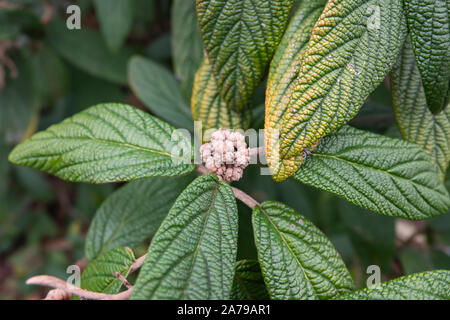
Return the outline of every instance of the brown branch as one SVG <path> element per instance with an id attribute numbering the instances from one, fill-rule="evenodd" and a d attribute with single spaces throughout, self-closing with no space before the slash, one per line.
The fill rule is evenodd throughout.
<path id="1" fill-rule="evenodd" d="M 50 287 L 61 290 L 68 293 L 77 295 L 83 298 L 94 300 L 124 300 L 128 299 L 131 295 L 133 290 L 133 286 L 118 272 L 114 272 L 114 275 L 121 280 L 124 285 L 129 289 L 125 291 L 117 294 L 111 294 L 99 293 L 81 289 L 58 278 L 52 276 L 44 275 L 36 276 L 31 278 L 26 281 L 26 284 L 33 285 L 38 285 Z M 134 263 L 130 266 L 130 273 L 134 272 L 140 268 L 143 264 L 147 255 L 144 255 L 134 261 Z"/>
<path id="2" fill-rule="evenodd" d="M 128 281 L 120 272 L 116 271 L 114 271 L 114 275 L 119 279 L 126 288 L 131 289 L 132 287 L 132 285 Z"/>
<path id="3" fill-rule="evenodd" d="M 196 169 L 199 173 L 203 175 L 204 174 L 208 174 L 209 172 L 207 168 L 202 165 L 198 165 Z"/>
<path id="4" fill-rule="evenodd" d="M 71 293 L 68 292 L 60 289 L 53 289 L 49 291 L 46 296 L 43 300 L 70 300 L 72 296 Z"/>
<path id="5" fill-rule="evenodd" d="M 132 273 L 134 272 L 142 266 L 145 261 L 147 254 L 144 255 L 137 259 L 135 261 L 131 266 L 130 269 L 130 273 Z"/>
<path id="6" fill-rule="evenodd" d="M 251 209 L 252 209 L 256 206 L 260 206 L 260 203 L 258 202 L 253 198 L 249 195 L 243 191 L 237 188 L 233 187 L 231 187 L 236 198 L 243 202 L 245 204 Z"/>
<path id="7" fill-rule="evenodd" d="M 236 198 L 243 202 L 245 204 L 252 209 L 256 206 L 260 206 L 260 203 L 258 202 L 253 198 L 249 195 L 243 191 L 235 187 L 231 187 Z M 199 165 L 196 169 L 199 173 L 204 174 L 205 174 L 209 173 L 205 166 Z"/>
<path id="8" fill-rule="evenodd" d="M 56 288 L 79 296 L 87 299 L 94 300 L 125 300 L 129 299 L 133 291 L 132 287 L 126 291 L 116 294 L 111 294 L 99 293 L 81 289 L 58 278 L 51 276 L 44 275 L 40 275 L 31 278 L 26 281 L 26 284 L 33 285 L 38 285 Z"/>
<path id="9" fill-rule="evenodd" d="M 86 268 L 87 264 L 88 266 L 89 260 L 85 257 L 81 259 L 76 262 L 75 261 L 75 265 L 77 265 L 80 269 L 80 271 L 82 271 Z"/>

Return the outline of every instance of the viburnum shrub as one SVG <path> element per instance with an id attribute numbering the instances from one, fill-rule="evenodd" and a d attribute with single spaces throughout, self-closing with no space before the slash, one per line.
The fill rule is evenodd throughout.
<path id="1" fill-rule="evenodd" d="M 162 79 L 151 77 L 159 67 L 140 57 L 132 58 L 129 65 L 129 81 L 136 95 L 149 102 L 155 116 L 128 105 L 108 103 L 94 106 L 40 132 L 16 147 L 8 157 L 13 163 L 38 169 L 70 182 L 102 183 L 127 182 L 102 204 L 92 222 L 86 241 L 86 256 L 90 261 L 81 277 L 81 289 L 50 276 L 34 276 L 27 283 L 55 287 L 49 296 L 63 298 L 69 293 L 90 299 L 381 299 L 450 299 L 450 270 L 437 270 L 409 275 L 356 291 L 349 271 L 331 242 L 309 219 L 285 204 L 274 201 L 258 202 L 244 191 L 233 186 L 233 182 L 244 178 L 249 166 L 260 165 L 261 174 L 270 173 L 276 182 L 290 179 L 329 192 L 376 214 L 413 220 L 426 219 L 447 213 L 450 207 L 450 197 L 443 183 L 450 156 L 450 111 L 448 97 L 450 49 L 448 3 L 444 0 L 331 0 L 303 1 L 292 10 L 293 0 L 196 0 L 196 12 L 204 50 L 203 60 L 193 79 L 184 76 L 193 65 L 175 42 L 174 51 L 184 62 L 174 66 L 180 76 L 182 92 L 175 81 L 165 88 L 158 84 Z M 347 124 L 358 112 L 370 93 L 389 75 L 397 123 L 403 140 L 354 128 Z M 252 209 L 251 219 L 258 260 L 236 260 L 239 241 L 237 199 Z M 252 96 L 267 74 L 263 140 L 248 135 L 249 129 L 258 129 L 252 121 Z M 191 114 L 165 106 L 178 102 L 152 100 L 155 95 L 142 85 L 143 79 L 154 83 L 154 90 L 169 90 L 172 96 L 191 95 Z M 136 258 L 131 248 L 151 237 L 147 255 Z M 175 1 L 174 10 L 183 10 L 188 1 Z M 137 279 L 127 277 L 140 268 Z M 186 32 L 179 21 L 178 32 Z"/>

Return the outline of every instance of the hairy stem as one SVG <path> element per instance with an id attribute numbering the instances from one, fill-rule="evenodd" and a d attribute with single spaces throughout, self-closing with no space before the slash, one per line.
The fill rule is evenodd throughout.
<path id="1" fill-rule="evenodd" d="M 99 293 L 81 289 L 58 278 L 51 276 L 45 275 L 41 275 L 30 278 L 26 282 L 26 284 L 31 284 L 44 286 L 51 287 L 65 291 L 87 299 L 96 300 L 124 300 L 129 299 L 133 291 L 133 287 L 132 287 L 125 291 L 117 294 L 111 294 Z"/>
<path id="2" fill-rule="evenodd" d="M 256 206 L 260 206 L 260 203 L 243 191 L 237 188 L 233 187 L 231 187 L 236 198 L 243 202 L 245 204 L 251 209 L 254 210 L 252 209 Z"/>
<path id="3" fill-rule="evenodd" d="M 243 191 L 235 187 L 231 187 L 236 198 L 243 202 L 245 204 L 250 208 L 252 209 L 256 206 L 260 206 L 260 203 L 258 202 L 253 198 L 249 195 Z M 200 173 L 205 174 L 209 173 L 207 169 L 204 166 L 200 165 L 195 169 Z"/>
<path id="4" fill-rule="evenodd" d="M 129 289 L 125 291 L 117 294 L 109 294 L 93 292 L 88 290 L 81 289 L 61 279 L 52 276 L 44 275 L 36 276 L 31 278 L 26 281 L 26 284 L 34 285 L 38 285 L 56 288 L 64 291 L 87 299 L 96 300 L 124 300 L 129 299 L 133 291 L 133 287 L 120 273 L 116 272 L 113 274 L 122 281 L 122 283 Z M 146 254 L 139 258 L 131 265 L 129 273 L 132 273 L 139 269 L 143 264 L 146 258 Z"/>
<path id="5" fill-rule="evenodd" d="M 144 255 L 137 259 L 135 261 L 131 266 L 130 269 L 130 273 L 132 273 L 134 272 L 142 266 L 146 258 L 147 254 Z"/>

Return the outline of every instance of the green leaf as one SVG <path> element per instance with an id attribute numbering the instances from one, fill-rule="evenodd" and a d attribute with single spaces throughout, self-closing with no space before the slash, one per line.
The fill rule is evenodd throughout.
<path id="1" fill-rule="evenodd" d="M 402 136 L 405 140 L 415 143 L 423 147 L 434 164 L 441 179 L 443 180 L 450 160 L 450 106 L 448 106 L 441 112 L 435 115 L 428 109 L 422 82 L 412 49 L 411 42 L 408 38 L 401 54 L 391 73 L 391 84 L 395 117 Z"/>
<path id="2" fill-rule="evenodd" d="M 171 13 L 172 33 L 171 39 L 172 43 L 173 61 L 176 77 L 180 80 L 183 93 L 189 99 L 191 97 L 195 74 L 202 61 L 203 55 L 203 49 L 200 31 L 198 26 L 195 0 L 175 0 L 172 5 Z"/>
<path id="3" fill-rule="evenodd" d="M 156 8 L 155 7 L 155 0 L 134 0 L 138 3 L 136 3 L 135 14 L 136 24 L 140 27 L 146 30 L 147 25 L 146 24 L 154 21 Z"/>
<path id="4" fill-rule="evenodd" d="M 8 75 L 5 80 L 5 86 L 0 91 L 0 127 L 5 136 L 4 137 L 6 144 L 15 144 L 21 141 L 31 121 L 33 114 L 36 110 L 38 101 L 33 81 L 31 65 L 31 61 L 27 59 L 27 55 L 23 51 L 19 54 L 12 57 L 17 69 L 17 77 L 13 78 Z"/>
<path id="5" fill-rule="evenodd" d="M 264 128 L 265 114 L 265 107 L 264 103 L 262 103 L 253 108 L 252 109 L 252 121 L 250 127 L 258 130 Z"/>
<path id="6" fill-rule="evenodd" d="M 114 192 L 99 208 L 91 224 L 86 240 L 85 250 L 87 258 L 91 259 L 106 251 L 117 247 L 126 246 L 133 247 L 148 238 L 154 235 L 163 220 L 177 197 L 190 181 L 191 177 L 171 178 L 156 177 L 132 182 Z"/>
<path id="7" fill-rule="evenodd" d="M 164 122 L 128 105 L 118 104 L 103 104 L 92 107 L 65 120 L 61 123 L 52 126 L 45 131 L 36 134 L 30 139 L 17 146 L 10 154 L 9 159 L 13 163 L 34 168 L 57 176 L 67 181 L 78 182 L 103 183 L 121 181 L 127 181 L 154 176 L 173 176 L 185 174 L 193 171 L 196 165 L 190 164 L 191 152 L 180 156 L 180 148 L 186 150 L 190 149 L 190 142 L 188 138 L 174 131 L 174 128 Z"/>
<path id="8" fill-rule="evenodd" d="M 419 272 L 421 272 L 432 269 L 431 266 L 431 262 L 429 258 L 429 251 L 422 252 L 414 249 L 407 247 L 400 252 L 399 257 L 402 266 L 405 273 L 408 274 Z"/>
<path id="9" fill-rule="evenodd" d="M 197 0 L 197 13 L 204 46 L 216 75 L 221 94 L 228 106 L 237 111 L 241 110 L 247 106 L 254 91 L 264 75 L 265 69 L 271 58 L 281 38 L 287 23 L 289 13 L 293 0 L 268 1 L 260 0 Z"/>
<path id="10" fill-rule="evenodd" d="M 108 46 L 112 51 L 117 51 L 122 45 L 132 28 L 136 2 L 132 0 L 125 1 L 121 0 L 94 0 L 94 4 L 100 26 L 101 31 Z"/>
<path id="11" fill-rule="evenodd" d="M 449 15 L 450 5 L 447 0 L 404 0 L 405 5 L 407 21 L 418 67 L 422 80 L 425 95 L 428 106 L 431 111 L 436 114 L 443 110 L 449 104 L 450 60 L 450 24 Z"/>
<path id="12" fill-rule="evenodd" d="M 70 100 L 73 104 L 70 109 L 66 117 L 82 111 L 91 106 L 107 102 L 123 103 L 126 99 L 126 94 L 123 90 L 120 85 L 92 76 L 77 68 L 72 67 L 70 70 L 70 82 L 71 86 L 70 91 Z M 54 123 L 57 121 L 49 122 L 49 125 Z"/>
<path id="13" fill-rule="evenodd" d="M 130 60 L 128 68 L 128 76 L 131 88 L 139 99 L 141 99 L 148 109 L 158 116 L 171 123 L 178 128 L 184 128 L 191 129 L 193 125 L 192 117 L 187 103 L 181 91 L 178 83 L 172 74 L 164 67 L 146 58 L 135 56 Z"/>
<path id="14" fill-rule="evenodd" d="M 265 286 L 260 267 L 258 261 L 250 260 L 241 260 L 236 263 L 235 278 L 234 280 L 231 298 L 233 300 L 268 300 L 269 296 L 267 290 Z"/>
<path id="15" fill-rule="evenodd" d="M 328 2 L 320 18 L 313 29 L 311 38 L 305 50 L 296 84 L 284 115 L 280 139 L 279 155 L 284 167 L 283 173 L 273 176 L 278 182 L 294 174 L 302 164 L 301 156 L 304 149 L 313 147 L 321 138 L 344 125 L 355 116 L 369 94 L 380 84 L 398 56 L 406 36 L 406 27 L 401 0 L 337 0 Z"/>
<path id="16" fill-rule="evenodd" d="M 17 167 L 15 171 L 16 175 L 16 180 L 19 185 L 26 191 L 27 195 L 31 196 L 34 201 L 48 202 L 51 200 L 53 200 L 54 192 L 48 180 L 44 177 L 42 173 L 36 171 L 29 168 L 21 167 Z"/>
<path id="17" fill-rule="evenodd" d="M 121 280 L 116 277 L 115 272 L 119 272 L 122 276 L 126 278 L 135 259 L 134 255 L 131 249 L 124 247 L 114 249 L 110 250 L 99 256 L 91 261 L 83 272 L 81 278 L 81 288 L 87 290 L 97 292 L 112 294 L 118 293 L 122 285 Z"/>
<path id="18" fill-rule="evenodd" d="M 217 86 L 215 78 L 206 56 L 200 68 L 196 73 L 191 103 L 192 114 L 195 121 L 201 121 L 203 132 L 197 132 L 204 142 L 209 141 L 211 132 L 204 136 L 207 130 L 223 128 L 236 129 L 242 129 L 246 130 L 249 126 L 251 121 L 251 111 L 247 109 L 241 112 L 237 112 L 228 108 L 225 102 L 220 95 Z"/>
<path id="19" fill-rule="evenodd" d="M 146 53 L 149 58 L 153 60 L 158 62 L 165 63 L 170 60 L 172 56 L 171 43 L 171 36 L 170 32 L 165 32 L 152 41 L 147 48 Z"/>
<path id="20" fill-rule="evenodd" d="M 272 299 L 328 299 L 337 297 L 342 293 L 353 289 L 353 281 L 344 263 L 331 243 L 321 231 L 311 222 L 303 216 L 284 204 L 273 201 L 266 201 L 262 205 L 254 208 L 252 219 L 258 256 L 266 286 Z"/>
<path id="21" fill-rule="evenodd" d="M 368 289 L 368 288 L 348 294 L 343 298 L 355 300 L 442 300 L 450 300 L 450 271 L 446 270 L 435 270 L 426 272 L 413 274 L 382 283 L 372 288 Z"/>
<path id="22" fill-rule="evenodd" d="M 39 51 L 35 52 L 32 56 L 33 80 L 35 84 L 37 92 L 38 92 L 41 104 L 50 104 L 63 96 L 66 92 L 69 86 L 68 76 L 66 67 L 63 62 L 55 52 L 46 46 L 42 46 Z"/>
<path id="23" fill-rule="evenodd" d="M 269 74 L 267 84 L 265 107 L 266 112 L 265 123 L 265 147 L 268 164 L 275 176 L 281 175 L 284 169 L 284 165 L 278 161 L 278 154 L 279 142 L 277 139 L 281 131 L 283 117 L 287 110 L 286 106 L 289 102 L 289 99 L 296 84 L 295 80 L 298 76 L 306 47 L 310 39 L 313 28 L 323 10 L 327 0 L 322 0 L 318 1 L 302 1 L 292 18 L 275 53 L 270 65 Z"/>
<path id="24" fill-rule="evenodd" d="M 450 206 L 450 197 L 425 153 L 419 146 L 402 140 L 390 138 L 346 126 L 324 138 L 295 175 L 295 178 L 306 184 L 338 195 L 358 206 L 379 214 L 415 220 L 429 218 L 446 212 Z"/>
<path id="25" fill-rule="evenodd" d="M 149 252 L 135 285 L 132 298 L 137 299 L 212 299 L 221 300 L 230 298 L 234 275 L 237 247 L 238 224 L 237 207 L 233 192 L 228 184 L 224 182 L 219 182 L 217 176 L 208 174 L 198 178 L 188 186 L 178 198 L 156 234 L 149 248 Z"/>
<path id="26" fill-rule="evenodd" d="M 37 15 L 29 10 L 21 8 L 5 8 L 1 7 L 0 10 L 0 39 L 5 40 L 12 39 L 16 39 L 22 35 L 33 38 L 38 38 L 42 37 L 43 33 L 43 29 L 42 24 L 39 19 Z"/>
<path id="27" fill-rule="evenodd" d="M 442 250 L 432 249 L 430 253 L 430 257 L 432 263 L 436 269 L 449 269 L 450 267 L 450 254 L 447 253 Z"/>
<path id="28" fill-rule="evenodd" d="M 128 60 L 131 56 L 132 52 L 126 48 L 113 54 L 106 45 L 99 32 L 84 28 L 80 30 L 69 30 L 64 23 L 56 20 L 48 25 L 47 30 L 47 37 L 51 46 L 70 62 L 79 68 L 94 76 L 102 78 L 116 83 L 123 84 L 127 84 L 127 64 Z"/>
<path id="29" fill-rule="evenodd" d="M 80 8 L 82 16 L 83 17 L 88 13 L 91 8 L 93 0 L 79 0 L 77 4 Z"/>
<path id="30" fill-rule="evenodd" d="M 2 9 L 0 7 L 0 40 L 4 40 L 13 39 L 17 37 L 20 33 L 20 27 L 18 24 L 14 23 L 13 19 L 10 18 L 8 10 Z"/>
<path id="31" fill-rule="evenodd" d="M 328 0 L 320 0 L 318 1 L 302 1 L 291 19 L 271 61 L 267 83 L 266 100 L 266 109 L 268 109 L 268 114 L 272 116 L 274 112 L 284 112 L 283 108 L 278 108 L 278 105 L 293 87 L 294 81 L 298 74 L 302 60 L 302 56 L 310 39 L 313 28 L 316 22 L 319 18 Z M 279 120 L 280 116 L 276 116 L 275 119 Z"/>

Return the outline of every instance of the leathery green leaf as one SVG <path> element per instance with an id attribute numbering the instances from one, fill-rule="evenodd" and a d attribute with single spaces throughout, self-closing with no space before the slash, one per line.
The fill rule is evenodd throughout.
<path id="1" fill-rule="evenodd" d="M 67 181 L 78 182 L 103 183 L 121 181 L 126 181 L 155 176 L 175 176 L 189 173 L 195 169 L 195 165 L 191 163 L 192 150 L 190 140 L 185 136 L 176 132 L 174 128 L 166 123 L 136 108 L 121 104 L 102 104 L 90 108 L 75 115 L 45 130 L 34 135 L 28 140 L 20 144 L 10 153 L 9 160 L 13 163 L 34 168 L 57 176 Z"/>
<path id="2" fill-rule="evenodd" d="M 5 75 L 5 82 L 0 91 L 0 129 L 7 145 L 11 144 L 15 144 L 21 141 L 24 137 L 33 120 L 33 115 L 36 114 L 39 104 L 39 98 L 33 84 L 33 75 L 30 60 L 28 60 L 24 50 L 17 55 L 12 56 L 13 60 L 16 65 L 18 74 L 16 78 L 11 77 L 8 72 Z"/>
<path id="3" fill-rule="evenodd" d="M 268 201 L 263 203 L 261 207 L 257 206 L 254 208 L 252 220 L 260 265 L 267 289 L 272 299 L 324 299 L 337 298 L 343 293 L 353 289 L 353 281 L 343 261 L 327 237 L 311 222 L 303 216 L 284 204 L 273 201 Z"/>
<path id="4" fill-rule="evenodd" d="M 94 76 L 119 84 L 127 84 L 127 63 L 132 54 L 131 50 L 125 47 L 115 52 L 110 51 L 99 32 L 86 28 L 79 30 L 69 30 L 63 22 L 58 20 L 53 20 L 47 27 L 47 39 L 51 46 L 60 54 L 71 63 L 86 72 Z"/>
<path id="5" fill-rule="evenodd" d="M 141 180 L 129 182 L 126 186 L 122 187 L 109 196 L 99 208 L 91 224 L 87 235 L 85 247 L 86 256 L 91 259 L 106 251 L 117 247 L 126 246 L 132 247 L 153 236 L 178 196 L 192 179 L 191 176 L 174 178 L 160 177 L 149 178 Z"/>
<path id="6" fill-rule="evenodd" d="M 288 17 L 293 0 L 266 1 L 262 0 L 197 0 L 197 11 L 201 34 L 206 51 L 216 75 L 221 94 L 228 106 L 237 111 L 241 110 L 247 106 L 256 87 L 263 77 L 266 68 L 282 36 L 288 20 Z"/>
<path id="7" fill-rule="evenodd" d="M 146 107 L 159 117 L 179 128 L 191 129 L 193 125 L 192 118 L 188 103 L 187 103 L 179 85 L 172 73 L 161 65 L 143 57 L 137 56 L 130 59 L 128 66 L 128 77 L 131 88 L 138 98 L 144 103 Z"/>
<path id="8" fill-rule="evenodd" d="M 353 292 L 345 296 L 344 299 L 359 300 L 450 300 L 450 271 L 446 270 L 433 270 L 435 271 L 430 271 L 419 273 L 409 275 L 376 285 L 373 287 Z"/>
<path id="9" fill-rule="evenodd" d="M 261 273 L 261 269 L 259 265 L 258 261 L 252 260 L 241 260 L 236 263 L 235 278 L 233 286 L 231 299 L 236 300 L 268 300 L 269 296 Z"/>
<path id="10" fill-rule="evenodd" d="M 116 51 L 121 47 L 132 27 L 136 3 L 136 0 L 130 0 L 126 1 L 120 0 L 94 0 L 94 4 L 102 33 L 108 46 L 112 51 Z"/>
<path id="11" fill-rule="evenodd" d="M 415 220 L 428 218 L 446 213 L 450 206 L 450 197 L 424 150 L 415 144 L 344 126 L 344 127 L 324 138 L 317 147 L 306 160 L 304 164 L 296 174 L 295 178 L 306 184 L 338 195 L 358 206 L 379 214 Z"/>
<path id="12" fill-rule="evenodd" d="M 191 103 L 192 114 L 195 121 L 201 121 L 202 127 L 202 132 L 197 132 L 204 142 L 209 141 L 212 129 L 226 128 L 231 129 L 242 129 L 246 130 L 249 126 L 251 121 L 251 111 L 247 109 L 241 112 L 237 112 L 227 107 L 218 90 L 215 78 L 206 56 L 200 68 L 196 73 Z"/>
<path id="13" fill-rule="evenodd" d="M 381 82 L 396 60 L 404 41 L 406 33 L 406 25 L 401 0 L 336 0 L 328 2 L 322 14 L 313 29 L 311 38 L 305 51 L 296 84 L 284 115 L 280 139 L 280 161 L 285 162 L 285 170 L 279 175 L 274 175 L 274 179 L 280 181 L 295 173 L 303 161 L 295 161 L 305 150 L 315 145 L 319 139 L 342 126 L 355 116 L 367 97 Z"/>
<path id="14" fill-rule="evenodd" d="M 197 20 L 196 7 L 196 0 L 175 0 L 172 5 L 171 14 L 171 20 L 172 26 L 171 33 L 173 61 L 176 77 L 180 80 L 183 93 L 189 99 L 191 97 L 195 73 L 201 64 L 203 56 L 203 47 L 199 28 Z"/>
<path id="15" fill-rule="evenodd" d="M 131 267 L 135 260 L 134 254 L 131 249 L 124 247 L 120 247 L 108 251 L 89 262 L 89 263 L 83 272 L 81 278 L 81 288 L 87 290 L 97 292 L 112 294 L 118 293 L 122 285 L 122 281 L 116 277 L 115 272 L 119 273 L 125 278 L 127 277 Z"/>
<path id="16" fill-rule="evenodd" d="M 224 182 L 219 182 L 217 176 L 208 174 L 200 177 L 195 180 L 181 193 L 153 239 L 145 262 L 134 287 L 132 299 L 216 299 L 221 300 L 230 298 L 235 270 L 237 247 L 238 224 L 237 207 L 233 192 L 230 186 Z"/>
<path id="17" fill-rule="evenodd" d="M 428 109 L 424 90 L 420 74 L 411 45 L 411 41 L 407 39 L 402 52 L 398 60 L 391 73 L 391 84 L 395 117 L 401 134 L 404 139 L 417 144 L 423 147 L 434 164 L 441 179 L 443 181 L 450 159 L 450 108 L 449 104 L 441 113 L 434 114 Z"/>
<path id="18" fill-rule="evenodd" d="M 320 0 L 316 1 L 302 1 L 292 18 L 275 53 L 270 65 L 269 74 L 267 84 L 265 107 L 265 147 L 268 164 L 275 176 L 283 175 L 284 163 L 279 162 L 278 155 L 279 142 L 277 138 L 281 132 L 282 121 L 292 91 L 296 84 L 295 79 L 297 78 L 305 49 L 310 39 L 313 27 L 320 16 L 328 0 Z M 302 162 L 302 157 L 296 160 Z M 272 150 L 276 150 L 273 154 Z"/>
<path id="19" fill-rule="evenodd" d="M 441 111 L 448 105 L 449 101 L 450 63 L 450 22 L 449 18 L 450 4 L 447 0 L 404 0 L 405 5 L 407 21 L 418 67 L 421 75 L 425 95 L 428 106 L 432 113 L 437 114 Z"/>

